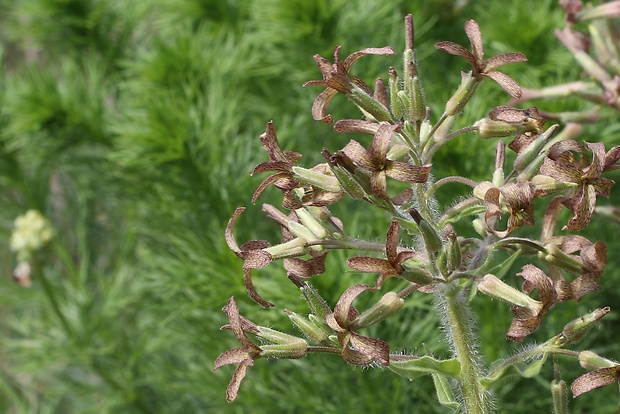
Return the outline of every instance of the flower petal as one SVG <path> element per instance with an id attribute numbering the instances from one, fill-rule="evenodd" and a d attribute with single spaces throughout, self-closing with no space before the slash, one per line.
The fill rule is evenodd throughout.
<path id="1" fill-rule="evenodd" d="M 508 64 L 515 63 L 524 62 L 528 60 L 524 54 L 516 52 L 508 52 L 510 53 L 505 53 L 492 57 L 485 61 L 485 73 L 491 72 L 498 67 Z"/>
<path id="2" fill-rule="evenodd" d="M 312 110 L 313 119 L 324 122 L 330 125 L 333 123 L 333 116 L 327 113 L 329 104 L 331 100 L 338 92 L 334 89 L 328 87 L 316 97 L 313 103 Z"/>
<path id="3" fill-rule="evenodd" d="M 612 384 L 620 380 L 620 365 L 617 366 L 601 368 L 595 370 L 582 375 L 575 380 L 571 385 L 571 390 L 574 398 L 593 389 Z"/>
<path id="4" fill-rule="evenodd" d="M 517 100 L 522 94 L 520 85 L 510 77 L 502 72 L 496 71 L 491 71 L 489 72 L 485 72 L 483 76 L 493 79 L 497 83 L 510 95 Z"/>
<path id="5" fill-rule="evenodd" d="M 357 284 L 349 288 L 342 294 L 334 308 L 334 318 L 338 325 L 342 327 L 347 327 L 348 323 L 347 324 L 348 320 L 352 306 L 352 303 L 358 295 L 370 289 L 369 285 L 361 284 Z"/>
<path id="6" fill-rule="evenodd" d="M 479 26 L 475 20 L 470 20 L 465 23 L 465 32 L 471 44 L 473 56 L 476 58 L 477 64 L 476 66 L 483 61 L 484 52 L 481 33 Z"/>

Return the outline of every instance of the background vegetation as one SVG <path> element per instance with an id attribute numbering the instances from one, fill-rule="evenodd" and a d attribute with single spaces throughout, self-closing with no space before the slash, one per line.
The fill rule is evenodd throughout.
<path id="1" fill-rule="evenodd" d="M 237 401 L 227 405 L 223 395 L 233 367 L 211 372 L 213 361 L 224 350 L 236 345 L 231 333 L 217 330 L 227 321 L 220 309 L 233 294 L 245 314 L 258 323 L 285 329 L 290 326 L 281 308 L 305 311 L 297 290 L 276 265 L 255 274 L 259 291 L 278 305 L 276 312 L 260 310 L 245 294 L 240 262 L 223 242 L 224 227 L 236 207 L 246 205 L 260 180 L 246 175 L 263 158 L 258 138 L 268 120 L 274 120 L 283 147 L 303 153 L 309 166 L 324 146 L 334 152 L 350 138 L 333 134 L 329 126 L 311 121 L 310 106 L 319 89 L 301 88 L 303 82 L 320 76 L 311 55 L 329 56 L 339 43 L 346 54 L 364 47 L 391 45 L 399 52 L 404 47 L 402 18 L 409 12 L 415 17 L 418 56 L 428 99 L 437 115 L 457 85 L 466 63 L 434 49 L 436 41 L 449 40 L 467 44 L 462 24 L 472 17 L 479 22 L 489 55 L 510 51 L 524 52 L 531 61 L 506 69 L 523 86 L 538 87 L 580 78 L 581 70 L 552 33 L 563 25 L 563 14 L 554 0 L 525 0 L 509 4 L 498 0 L 463 1 L 281 0 L 0 0 L 0 354 L 0 413 L 248 413 L 439 412 L 429 378 L 411 383 L 386 371 L 354 369 L 338 358 L 313 356 L 302 361 L 259 361 L 250 371 Z M 14 218 L 30 209 L 38 209 L 51 219 L 57 235 L 37 263 L 31 288 L 20 287 L 10 278 L 17 261 L 8 246 Z M 381 333 L 396 349 L 426 348 L 439 355 L 446 353 L 429 298 L 412 298 L 398 317 L 383 324 Z M 478 179 L 492 174 L 493 145 L 472 138 L 451 143 L 435 165 L 437 176 L 458 172 Z M 505 412 L 550 412 L 549 385 L 552 375 L 548 369 L 539 379 L 503 383 L 497 390 Z M 587 296 L 581 304 L 566 305 L 536 334 L 540 340 L 558 332 L 574 313 L 619 302 L 620 259 L 612 253 L 601 291 Z M 485 352 L 491 359 L 507 354 L 515 347 L 503 339 L 511 317 L 507 306 L 480 297 L 480 326 Z M 333 255 L 327 263 L 333 269 L 313 282 L 334 301 L 357 275 L 344 272 L 343 256 Z M 339 209 L 351 234 L 382 236 L 385 231 L 384 216 L 362 217 L 353 205 Z M 610 413 L 618 406 L 617 390 L 610 386 L 577 399 L 575 412 Z M 619 358 L 617 313 L 607 316 L 594 342 L 583 344 L 611 358 Z M 239 224 L 238 240 L 278 237 L 256 207 L 249 207 Z M 467 125 L 507 99 L 497 86 L 489 82 L 471 105 L 461 122 Z M 619 122 L 615 120 L 586 128 L 583 138 L 619 145 Z M 387 68 L 401 63 L 397 57 L 368 57 L 357 64 L 361 74 L 387 78 Z M 607 242 L 610 253 L 619 250 L 618 227 L 596 218 L 590 236 Z M 579 100 L 539 103 L 546 110 L 586 108 Z M 336 115 L 358 116 L 343 98 L 331 104 Z M 565 377 L 570 380 L 583 372 L 571 362 L 566 364 Z M 259 201 L 277 203 L 277 192 L 268 190 Z M 457 193 L 441 201 L 451 202 Z"/>

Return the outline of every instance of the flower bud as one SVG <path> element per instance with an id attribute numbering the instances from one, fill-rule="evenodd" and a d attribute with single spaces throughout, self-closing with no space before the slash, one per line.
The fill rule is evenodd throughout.
<path id="1" fill-rule="evenodd" d="M 420 80 L 416 75 L 410 79 L 410 84 L 411 92 L 409 102 L 410 100 L 409 113 L 409 120 L 416 122 L 422 121 L 425 117 L 426 111 L 426 106 L 425 99 L 422 87 Z"/>
<path id="2" fill-rule="evenodd" d="M 310 308 L 312 313 L 309 318 L 313 319 L 317 318 L 323 323 L 325 322 L 326 316 L 332 312 L 326 302 L 315 288 L 301 278 L 294 275 L 289 275 L 289 279 L 299 288 L 303 296 Z"/>
<path id="3" fill-rule="evenodd" d="M 373 306 L 364 312 L 352 322 L 350 329 L 354 330 L 372 325 L 385 319 L 400 310 L 404 305 L 404 300 L 398 296 L 398 294 L 394 292 L 388 292 Z"/>
<path id="4" fill-rule="evenodd" d="M 560 181 L 550 176 L 542 175 L 535 175 L 530 181 L 534 188 L 537 190 L 543 191 L 546 194 L 551 194 L 561 192 L 577 187 L 579 184 L 577 183 Z"/>
<path id="5" fill-rule="evenodd" d="M 271 255 L 274 260 L 279 259 L 290 257 L 296 257 L 304 255 L 308 252 L 307 239 L 301 237 L 297 237 L 289 241 L 276 245 L 265 248 L 263 250 Z M 304 227 L 298 223 L 294 223 L 298 226 Z M 309 230 L 307 231 L 311 234 Z M 290 222 L 289 225 L 290 228 Z"/>
<path id="6" fill-rule="evenodd" d="M 270 344 L 260 346 L 261 352 L 261 357 L 287 359 L 296 359 L 304 357 L 306 353 L 308 345 L 303 339 L 274 330 L 270 328 L 259 326 L 256 337 L 270 343 Z"/>
<path id="7" fill-rule="evenodd" d="M 292 171 L 297 179 L 301 182 L 308 185 L 312 185 L 329 192 L 337 193 L 342 191 L 337 178 L 331 175 L 328 175 L 318 171 L 295 166 L 293 166 Z M 325 167 L 325 164 L 321 165 Z"/>
<path id="8" fill-rule="evenodd" d="M 473 95 L 478 84 L 478 81 L 473 77 L 471 72 L 467 73 L 461 72 L 461 76 L 462 78 L 461 83 L 454 95 L 450 98 L 446 104 L 445 113 L 449 116 L 454 116 L 460 114 L 464 107 Z"/>
<path id="9" fill-rule="evenodd" d="M 393 114 L 396 119 L 401 119 L 404 117 L 405 111 L 406 106 L 404 106 L 398 95 L 401 90 L 400 88 L 398 76 L 396 70 L 392 67 L 389 71 L 389 79 L 390 101 L 391 109 Z"/>
<path id="10" fill-rule="evenodd" d="M 606 315 L 610 310 L 609 306 L 604 308 L 599 309 L 580 317 L 566 324 L 562 332 L 563 337 L 570 343 L 576 343 L 580 341 L 584 338 L 594 325 L 594 323 Z"/>
<path id="11" fill-rule="evenodd" d="M 553 380 L 551 384 L 552 397 L 553 401 L 554 413 L 568 413 L 568 400 L 567 385 L 564 380 Z"/>
<path id="12" fill-rule="evenodd" d="M 409 212 L 417 224 L 420 231 L 422 235 L 427 249 L 430 253 L 434 253 L 440 251 L 443 245 L 443 243 L 439 235 L 430 223 L 422 218 L 418 211 L 414 209 L 410 209 Z"/>
<path id="13" fill-rule="evenodd" d="M 456 270 L 460 269 L 462 261 L 462 255 L 460 243 L 458 242 L 456 232 L 452 231 L 448 233 L 447 258 L 447 268 L 449 272 L 453 272 Z"/>
<path id="14" fill-rule="evenodd" d="M 391 122 L 392 118 L 390 112 L 386 107 L 359 87 L 354 84 L 352 91 L 346 96 L 361 109 L 367 113 L 379 122 Z"/>
<path id="15" fill-rule="evenodd" d="M 299 209 L 295 210 L 296 215 L 304 226 L 308 229 L 319 239 L 324 239 L 328 237 L 328 233 L 321 223 L 308 209 L 304 208 Z"/>
<path id="16" fill-rule="evenodd" d="M 588 350 L 579 352 L 578 356 L 579 362 L 582 368 L 589 370 L 593 370 L 603 368 L 609 368 L 618 365 L 617 363 L 611 360 L 604 358 L 593 352 Z"/>
<path id="17" fill-rule="evenodd" d="M 553 133 L 560 125 L 555 124 L 539 135 L 523 149 L 520 152 L 517 156 L 514 163 L 514 169 L 517 171 L 521 171 L 527 167 L 538 156 L 545 146 Z"/>
<path id="18" fill-rule="evenodd" d="M 290 319 L 293 324 L 297 327 L 306 338 L 315 344 L 319 344 L 326 340 L 330 333 L 323 328 L 320 323 L 316 323 L 317 319 L 312 320 L 312 319 L 303 317 L 303 316 L 291 311 L 285 308 L 284 311 Z"/>
<path id="19" fill-rule="evenodd" d="M 534 310 L 537 314 L 542 308 L 542 303 L 533 299 L 526 294 L 508 285 L 492 274 L 487 274 L 482 278 L 478 284 L 478 291 L 479 291 L 489 296 L 497 298 L 518 306 Z"/>
<path id="20" fill-rule="evenodd" d="M 421 285 L 425 285 L 429 284 L 433 281 L 431 273 L 429 272 L 425 263 L 421 261 L 414 258 L 410 258 L 400 265 L 406 270 L 398 276 L 404 279 Z"/>

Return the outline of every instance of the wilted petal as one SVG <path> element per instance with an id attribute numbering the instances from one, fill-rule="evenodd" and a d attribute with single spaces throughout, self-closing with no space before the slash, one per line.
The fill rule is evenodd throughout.
<path id="1" fill-rule="evenodd" d="M 492 71 L 498 67 L 508 64 L 515 63 L 524 62 L 528 60 L 524 54 L 516 52 L 510 52 L 508 53 L 504 53 L 493 57 L 489 59 L 485 62 L 485 72 L 488 73 Z"/>
<path id="2" fill-rule="evenodd" d="M 387 176 L 396 180 L 411 183 L 423 183 L 427 181 L 430 173 L 431 164 L 427 164 L 423 166 L 415 166 L 407 163 L 395 161 L 389 161 L 386 171 Z"/>
<path id="3" fill-rule="evenodd" d="M 374 171 L 374 165 L 373 161 L 364 147 L 358 142 L 352 139 L 341 151 L 357 166 L 368 171 Z"/>
<path id="4" fill-rule="evenodd" d="M 348 266 L 352 268 L 361 272 L 370 273 L 378 273 L 380 274 L 395 273 L 395 269 L 387 260 L 383 259 L 363 256 L 353 257 L 347 260 Z"/>
<path id="5" fill-rule="evenodd" d="M 483 60 L 484 51 L 483 46 L 480 28 L 476 21 L 470 20 L 465 23 L 465 32 L 471 44 L 472 49 L 472 53 L 476 59 L 477 63 L 481 63 Z"/>
<path id="6" fill-rule="evenodd" d="M 359 133 L 373 135 L 379 130 L 380 124 L 374 122 L 362 120 L 347 119 L 337 121 L 334 125 L 334 131 L 340 133 Z"/>
<path id="7" fill-rule="evenodd" d="M 496 71 L 492 71 L 484 74 L 484 76 L 493 79 L 497 83 L 511 96 L 516 99 L 520 98 L 522 93 L 520 85 L 510 77 L 502 72 Z"/>
<path id="8" fill-rule="evenodd" d="M 348 322 L 349 317 L 352 307 L 352 303 L 355 299 L 360 294 L 370 289 L 369 285 L 362 284 L 358 284 L 349 288 L 342 294 L 334 308 L 334 318 L 338 325 L 342 327 L 348 327 Z"/>
<path id="9" fill-rule="evenodd" d="M 381 170 L 372 173 L 371 178 L 371 187 L 375 195 L 376 195 L 382 199 L 387 200 L 390 198 L 387 191 L 386 170 Z"/>
<path id="10" fill-rule="evenodd" d="M 389 354 L 390 348 L 388 343 L 382 340 L 353 333 L 350 338 L 349 342 L 352 347 L 359 352 L 370 357 L 373 360 L 377 360 L 383 365 L 389 365 Z"/>
<path id="11" fill-rule="evenodd" d="M 247 368 L 253 365 L 253 359 L 247 359 L 239 364 L 233 373 L 233 374 L 226 391 L 226 399 L 229 403 L 236 399 L 242 381 L 245 377 L 247 372 Z"/>
<path id="12" fill-rule="evenodd" d="M 333 122 L 333 116 L 328 113 L 328 107 L 331 99 L 339 92 L 331 88 L 327 88 L 319 94 L 313 103 L 312 110 L 313 119 L 324 122 L 330 126 Z"/>
<path id="13" fill-rule="evenodd" d="M 574 398 L 593 389 L 612 384 L 620 381 L 620 365 L 617 366 L 601 368 L 595 370 L 582 375 L 575 380 L 571 385 L 571 390 Z"/>
<path id="14" fill-rule="evenodd" d="M 385 56 L 389 55 L 393 55 L 395 52 L 393 48 L 389 46 L 379 48 L 366 48 L 351 54 L 346 58 L 342 64 L 345 70 L 349 72 L 354 62 L 358 60 L 361 57 L 367 55 L 381 55 Z"/>
<path id="15" fill-rule="evenodd" d="M 464 47 L 460 45 L 450 41 L 442 41 L 435 45 L 436 49 L 443 50 L 450 54 L 463 57 L 474 67 L 476 66 L 475 56 L 468 50 Z"/>
<path id="16" fill-rule="evenodd" d="M 325 253 L 307 260 L 296 258 L 288 258 L 284 260 L 284 268 L 290 273 L 300 277 L 307 278 L 312 277 L 310 276 L 321 274 L 325 272 L 325 259 L 328 252 Z"/>

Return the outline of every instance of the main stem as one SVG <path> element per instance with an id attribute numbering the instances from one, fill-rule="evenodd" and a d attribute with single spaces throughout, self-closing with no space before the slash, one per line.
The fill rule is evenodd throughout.
<path id="1" fill-rule="evenodd" d="M 453 351 L 461 366 L 461 376 L 459 384 L 462 395 L 465 412 L 469 414 L 486 414 L 491 412 L 489 396 L 481 383 L 481 373 L 479 355 L 477 351 L 478 345 L 474 330 L 474 317 L 461 288 L 455 282 L 446 286 L 439 293 L 440 306 L 444 312 L 444 323 L 446 330 L 446 334 L 452 346 Z"/>

